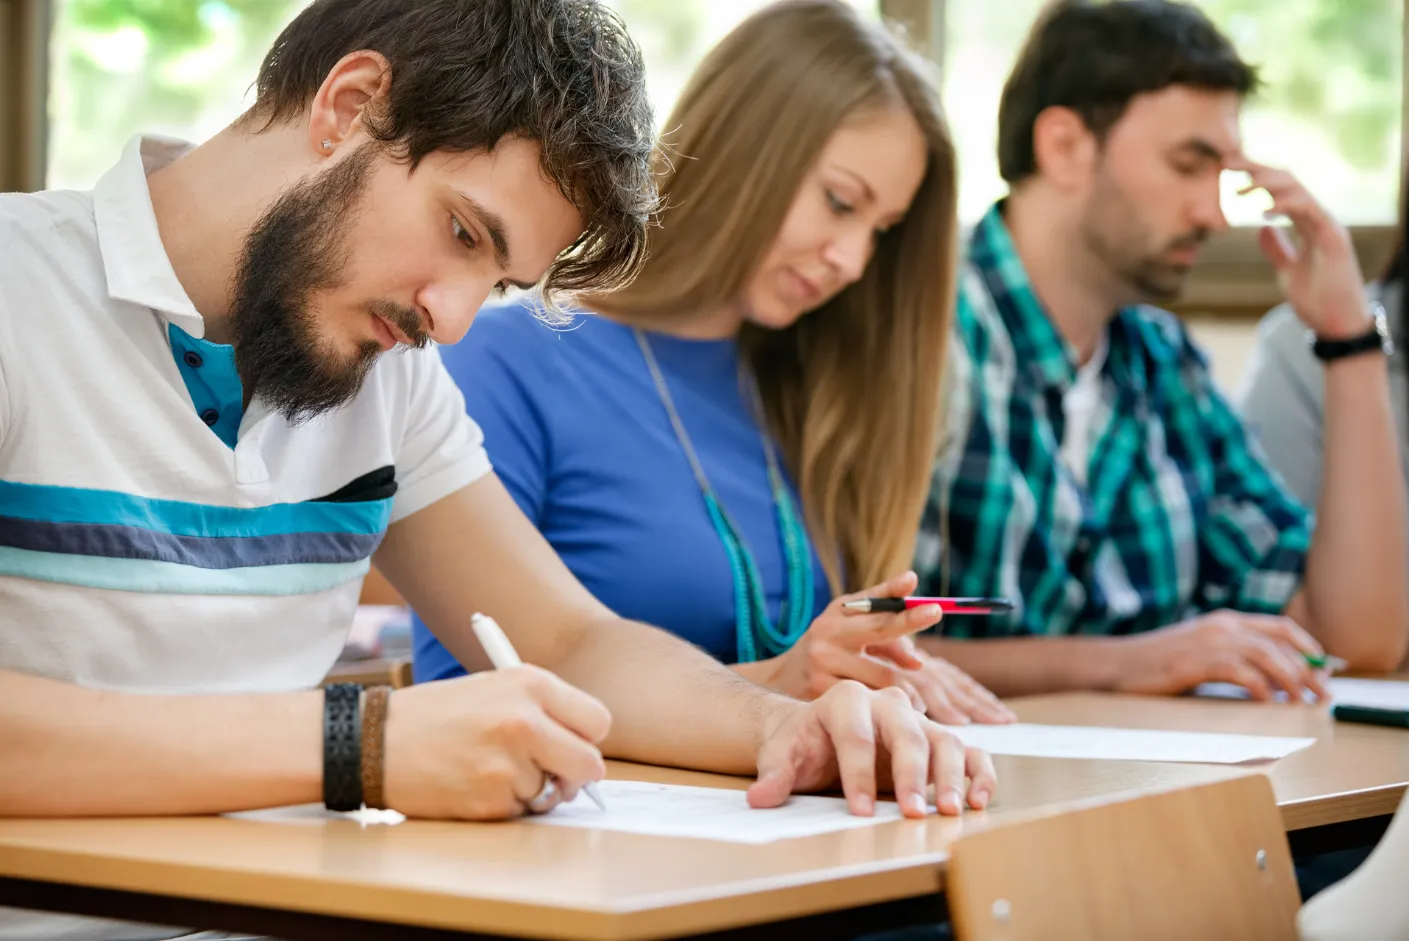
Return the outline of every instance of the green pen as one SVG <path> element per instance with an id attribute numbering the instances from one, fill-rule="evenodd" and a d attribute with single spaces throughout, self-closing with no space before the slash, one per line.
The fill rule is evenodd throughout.
<path id="1" fill-rule="evenodd" d="M 1341 658 L 1331 655 L 1302 653 L 1309 666 L 1318 669 L 1322 669 L 1330 673 L 1335 673 L 1343 671 L 1348 667 L 1348 662 Z"/>

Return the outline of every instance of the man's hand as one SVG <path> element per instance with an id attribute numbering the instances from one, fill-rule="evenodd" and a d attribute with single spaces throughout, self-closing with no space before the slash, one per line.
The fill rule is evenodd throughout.
<path id="1" fill-rule="evenodd" d="M 1303 654 L 1323 654 L 1319 644 L 1289 618 L 1223 610 L 1172 626 L 1123 640 L 1116 685 L 1117 691 L 1150 694 L 1180 694 L 1206 682 L 1230 682 L 1246 688 L 1254 700 L 1271 701 L 1277 691 L 1285 692 L 1293 704 L 1303 702 L 1303 689 L 1310 689 L 1319 699 L 1328 696 L 1323 673 L 1309 666 Z"/>
<path id="2" fill-rule="evenodd" d="M 389 806 L 411 817 L 495 820 L 520 816 L 542 787 L 547 773 L 556 777 L 561 801 L 571 801 L 583 785 L 605 777 L 605 764 L 597 745 L 607 736 L 612 719 L 604 704 L 547 672 L 529 665 L 401 689 L 391 696 L 387 716 L 385 750 L 385 793 Z"/>
<path id="3" fill-rule="evenodd" d="M 889 778 L 902 813 L 909 818 L 926 815 L 928 786 L 933 784 L 939 813 L 957 816 L 965 803 L 976 810 L 986 807 L 996 788 L 996 775 L 989 755 L 977 749 L 965 747 L 958 739 L 917 712 L 904 692 L 893 687 L 875 692 L 852 680 L 838 682 L 809 706 L 786 713 L 769 733 L 758 757 L 758 780 L 748 791 L 749 804 L 757 809 L 782 805 L 791 793 L 821 790 L 840 784 L 852 813 L 868 817 L 873 813 L 879 784 Z"/>
<path id="4" fill-rule="evenodd" d="M 1319 336 L 1329 339 L 1344 339 L 1365 333 L 1370 327 L 1363 277 L 1348 233 L 1291 173 L 1243 159 L 1231 160 L 1226 168 L 1248 172 L 1252 182 L 1239 193 L 1263 189 L 1272 197 L 1273 206 L 1266 214 L 1284 216 L 1292 223 L 1296 245 L 1283 228 L 1263 227 L 1259 244 L 1276 271 L 1280 287 L 1300 320 Z"/>
<path id="5" fill-rule="evenodd" d="M 994 723 L 1013 721 L 1013 715 L 994 695 L 955 666 L 917 650 L 909 635 L 935 625 L 943 617 L 938 605 L 925 605 L 897 613 L 854 613 L 843 607 L 847 601 L 869 598 L 900 598 L 914 593 L 918 577 L 911 571 L 879 585 L 834 599 L 790 650 L 758 666 L 768 672 L 739 671 L 762 684 L 802 700 L 813 700 L 842 680 L 854 680 L 876 690 L 894 686 L 907 694 L 916 708 L 942 724 L 966 724 L 973 720 Z"/>

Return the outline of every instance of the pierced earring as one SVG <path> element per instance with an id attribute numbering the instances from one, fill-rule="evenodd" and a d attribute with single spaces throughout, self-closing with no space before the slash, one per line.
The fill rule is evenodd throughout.
<path id="1" fill-rule="evenodd" d="M 332 150 L 332 143 L 331 139 L 324 139 L 321 143 L 322 149 L 327 150 Z"/>

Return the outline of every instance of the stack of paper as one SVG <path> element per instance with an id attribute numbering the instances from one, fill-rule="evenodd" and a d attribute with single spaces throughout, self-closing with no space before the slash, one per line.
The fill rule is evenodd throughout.
<path id="1" fill-rule="evenodd" d="M 1229 764 L 1281 758 L 1312 744 L 1316 739 L 1173 731 L 1153 731 L 1100 727 L 1076 727 L 1017 723 L 1009 725 L 948 727 L 964 744 L 981 748 L 993 754 L 1038 757 Z"/>
<path id="2" fill-rule="evenodd" d="M 1328 681 L 1334 703 L 1390 710 L 1409 710 L 1409 682 L 1346 678 L 1335 678 Z"/>

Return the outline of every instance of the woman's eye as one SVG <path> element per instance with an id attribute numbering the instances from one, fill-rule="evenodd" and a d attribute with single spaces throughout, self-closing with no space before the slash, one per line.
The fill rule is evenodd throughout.
<path id="1" fill-rule="evenodd" d="M 831 190 L 824 190 L 828 205 L 831 210 L 839 215 L 845 215 L 851 213 L 854 209 L 854 207 L 840 199 Z"/>

